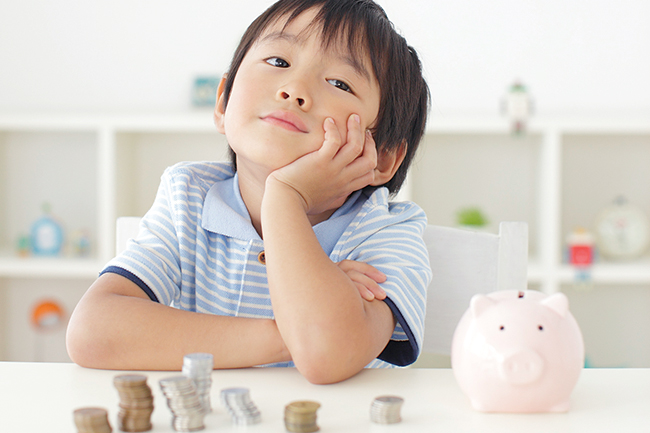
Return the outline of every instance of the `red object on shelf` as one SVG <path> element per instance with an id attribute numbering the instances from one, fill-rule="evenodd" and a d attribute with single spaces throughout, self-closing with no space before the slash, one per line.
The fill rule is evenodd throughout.
<path id="1" fill-rule="evenodd" d="M 569 247 L 569 256 L 570 264 L 580 266 L 587 266 L 593 263 L 593 245 L 573 245 Z"/>

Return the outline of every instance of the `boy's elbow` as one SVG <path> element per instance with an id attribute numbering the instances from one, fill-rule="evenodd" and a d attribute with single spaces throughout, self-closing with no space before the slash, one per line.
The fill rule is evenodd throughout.
<path id="1" fill-rule="evenodd" d="M 325 352 L 315 350 L 292 357 L 297 369 L 310 383 L 321 385 L 337 383 L 347 379 L 359 372 L 368 363 L 356 362 L 348 357 L 338 349 L 332 349 Z"/>
<path id="2" fill-rule="evenodd" d="M 296 366 L 298 370 L 310 383 L 318 385 L 326 385 L 340 382 L 354 375 L 356 372 L 349 374 L 342 373 L 339 369 L 332 368 L 332 365 L 325 365 L 321 363 L 314 363 L 316 364 Z"/>
<path id="3" fill-rule="evenodd" d="M 73 362 L 83 367 L 92 368 L 109 368 L 111 349 L 92 331 L 91 327 L 85 326 L 74 318 L 74 314 L 68 326 L 66 334 L 66 347 L 68 355 Z"/>

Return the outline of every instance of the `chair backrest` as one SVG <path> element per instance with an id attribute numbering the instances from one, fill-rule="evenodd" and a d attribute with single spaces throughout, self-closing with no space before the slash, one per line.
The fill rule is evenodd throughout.
<path id="1" fill-rule="evenodd" d="M 116 255 L 125 250 L 128 240 L 135 238 L 138 234 L 141 217 L 118 217 L 116 223 Z"/>
<path id="2" fill-rule="evenodd" d="M 528 234 L 527 222 L 501 222 L 499 229 L 499 234 L 495 234 L 430 225 L 425 229 L 424 238 L 429 254 L 433 277 L 428 289 L 423 352 L 449 355 L 451 348 L 451 342 L 456 326 L 474 294 L 491 292 L 504 289 L 525 290 L 527 286 Z M 128 240 L 137 236 L 141 217 L 121 217 L 117 219 L 116 236 L 116 254 L 122 252 L 126 247 Z"/>
<path id="3" fill-rule="evenodd" d="M 424 240 L 428 250 L 433 277 L 428 289 L 423 352 L 449 355 L 454 331 L 460 319 L 469 306 L 472 296 L 478 293 L 488 293 L 504 289 L 525 290 L 527 285 L 528 237 L 528 225 L 524 222 L 501 222 L 499 229 L 499 234 L 430 225 L 425 229 Z"/>

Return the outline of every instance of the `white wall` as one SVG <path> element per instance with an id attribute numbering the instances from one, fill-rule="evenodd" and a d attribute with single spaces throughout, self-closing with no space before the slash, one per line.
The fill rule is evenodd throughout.
<path id="1" fill-rule="evenodd" d="M 397 27 L 421 53 L 433 96 L 433 115 L 449 115 L 459 113 L 496 113 L 499 99 L 513 80 L 520 77 L 529 85 L 536 102 L 538 113 L 650 113 L 650 1 L 640 0 L 379 0 Z M 33 111 L 177 111 L 189 108 L 191 82 L 194 74 L 223 72 L 245 27 L 274 0 L 20 0 L 0 0 L 0 112 Z"/>

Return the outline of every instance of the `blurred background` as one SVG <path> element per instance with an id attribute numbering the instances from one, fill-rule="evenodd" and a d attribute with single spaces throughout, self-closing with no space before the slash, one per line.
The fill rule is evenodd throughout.
<path id="1" fill-rule="evenodd" d="M 528 221 L 530 229 L 529 288 L 550 292 L 565 291 L 585 336 L 588 366 L 650 368 L 650 258 L 648 253 L 650 201 L 650 66 L 650 3 L 644 0 L 496 0 L 492 1 L 378 0 L 399 31 L 420 54 L 432 97 L 430 124 L 402 197 L 417 201 L 428 214 L 430 223 L 494 231 L 501 220 Z M 115 217 L 144 214 L 151 204 L 163 168 L 180 160 L 223 159 L 226 141 L 213 130 L 210 105 L 214 83 L 226 69 L 245 27 L 274 1 L 56 0 L 0 1 L 0 360 L 67 361 L 64 344 L 65 325 L 73 307 L 113 253 Z"/>
<path id="2" fill-rule="evenodd" d="M 379 2 L 400 31 L 421 54 L 433 97 L 433 116 L 463 113 L 494 113 L 497 102 L 514 79 L 524 80 L 535 94 L 538 113 L 648 113 L 650 101 L 650 29 L 647 23 L 650 12 L 650 4 L 642 0 L 623 0 L 615 3 L 604 0 L 497 0 L 486 3 L 479 0 L 448 1 L 424 0 L 384 0 Z M 198 74 L 220 74 L 226 69 L 240 36 L 251 21 L 273 1 L 267 0 L 228 1 L 224 0 L 189 0 L 185 2 L 145 0 L 124 1 L 30 0 L 15 2 L 4 0 L 0 5 L 0 111 L 52 110 L 57 111 L 99 110 L 103 111 L 180 110 L 188 108 L 192 80 Z"/>

